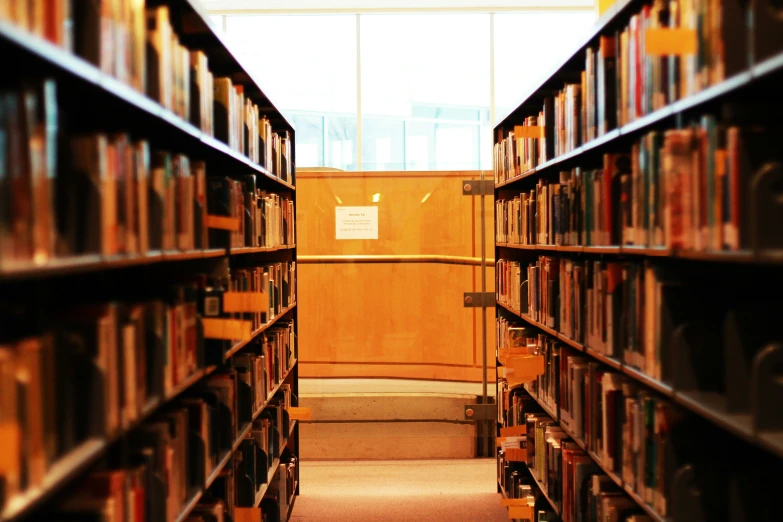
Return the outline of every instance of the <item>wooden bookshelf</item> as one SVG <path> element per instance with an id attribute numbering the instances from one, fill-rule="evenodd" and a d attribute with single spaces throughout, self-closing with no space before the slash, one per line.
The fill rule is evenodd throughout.
<path id="1" fill-rule="evenodd" d="M 684 477 L 737 473 L 736 489 L 766 488 L 762 479 L 732 464 L 722 471 L 722 458 L 706 454 L 712 439 L 725 440 L 738 460 L 746 459 L 771 476 L 779 472 L 783 453 L 783 418 L 770 407 L 780 401 L 764 361 L 783 346 L 783 330 L 777 325 L 783 306 L 761 294 L 778 295 L 783 286 L 783 244 L 777 231 L 780 218 L 756 212 L 769 198 L 746 190 L 765 180 L 783 161 L 781 155 L 763 149 L 744 150 L 711 137 L 762 131 L 776 136 L 783 132 L 778 119 L 766 115 L 783 112 L 778 95 L 783 78 L 783 41 L 776 37 L 783 29 L 783 22 L 769 18 L 770 1 L 760 0 L 747 5 L 736 0 L 720 0 L 720 28 L 680 28 L 703 50 L 706 41 L 735 42 L 713 57 L 723 69 L 712 75 L 712 64 L 697 66 L 704 75 L 697 82 L 682 68 L 676 78 L 657 74 L 673 64 L 672 55 L 635 54 L 624 47 L 645 30 L 658 30 L 649 23 L 663 4 L 642 0 L 618 0 L 605 12 L 576 47 L 518 99 L 495 124 L 495 162 L 496 238 L 495 261 L 507 271 L 498 275 L 496 317 L 517 326 L 531 325 L 543 333 L 539 341 L 552 361 L 545 382 L 556 404 L 545 403 L 526 387 L 536 401 L 633 502 L 655 521 L 693 519 L 690 509 L 710 519 L 719 516 L 719 510 L 706 515 L 726 493 L 706 483 L 682 496 Z M 667 472 L 654 507 L 644 501 L 645 479 L 638 479 L 636 491 L 575 436 L 558 414 L 582 408 L 581 414 L 615 415 L 601 410 L 604 390 L 600 378 L 608 374 L 609 389 L 624 401 L 618 411 L 650 405 L 671 412 L 686 428 L 676 435 L 678 443 L 690 445 Z M 663 144 L 718 128 L 704 143 L 702 163 L 694 162 L 680 175 L 694 183 L 688 190 L 672 188 L 666 161 L 674 156 Z M 661 221 L 678 199 L 693 219 L 685 225 L 681 243 Z M 745 502 L 729 499 L 722 508 L 748 517 L 776 508 L 772 500 Z M 596 297 L 609 279 L 607 266 L 622 272 L 623 295 L 613 294 L 614 303 Z M 579 406 L 560 396 L 584 386 L 599 394 L 598 405 Z M 618 447 L 626 448 L 629 426 L 647 425 L 648 420 L 611 417 L 618 426 Z M 721 169 L 720 154 L 727 150 L 749 166 Z M 650 464 L 645 455 L 637 458 L 630 449 L 629 463 L 622 459 L 617 469 Z M 529 288 L 543 309 L 526 314 Z M 757 308 L 770 313 L 764 324 L 750 323 L 755 316 Z M 597 69 L 606 63 L 617 67 L 603 81 Z M 514 129 L 522 125 L 541 129 L 541 135 Z M 568 379 L 553 393 L 551 378 Z M 497 393 L 524 393 L 502 384 Z M 736 181 L 723 190 L 720 175 Z M 628 157 L 627 171 L 614 161 Z M 571 340 L 564 331 L 592 341 Z M 537 280 L 527 282 L 530 265 Z M 684 53 L 675 67 L 688 62 Z M 561 300 L 562 289 L 574 292 Z M 586 302 L 588 289 L 596 302 Z M 654 439 L 643 434 L 642 445 Z M 732 218 L 730 211 L 748 212 Z M 643 73 L 631 76 L 632 67 Z"/>
<path id="2" fill-rule="evenodd" d="M 152 301 L 161 302 L 170 298 L 163 293 L 176 285 L 177 298 L 193 306 L 192 322 L 188 326 L 194 333 L 193 337 L 181 342 L 183 347 L 194 351 L 189 356 L 187 371 L 175 372 L 166 366 L 161 372 L 160 392 L 150 395 L 145 388 L 153 389 L 155 385 L 144 383 L 145 393 L 142 401 L 130 407 L 126 400 L 129 390 L 117 388 L 118 403 L 117 427 L 105 428 L 106 434 L 80 439 L 46 464 L 42 478 L 37 484 L 14 491 L 0 491 L 0 520 L 5 522 L 26 519 L 43 519 L 55 514 L 69 497 L 78 497 L 80 481 L 94 471 L 122 469 L 132 460 L 133 444 L 145 427 L 161 418 L 176 407 L 183 408 L 183 397 L 203 399 L 195 394 L 208 381 L 220 375 L 232 372 L 243 353 L 252 350 L 264 351 L 252 342 L 265 336 L 272 327 L 282 324 L 291 330 L 290 359 L 274 363 L 275 370 L 280 369 L 283 378 L 267 394 L 263 404 L 252 412 L 242 412 L 244 419 L 251 418 L 250 422 L 244 424 L 229 447 L 225 440 L 226 449 L 206 479 L 195 477 L 193 482 L 201 485 L 193 489 L 190 476 L 182 475 L 182 482 L 187 484 L 189 495 L 176 516 L 167 516 L 167 522 L 184 522 L 203 499 L 209 498 L 206 491 L 217 482 L 221 473 L 233 469 L 232 457 L 250 435 L 254 421 L 273 408 L 279 409 L 282 402 L 274 396 L 287 396 L 290 385 L 291 405 L 297 405 L 299 392 L 298 383 L 298 311 L 296 305 L 295 281 L 291 280 L 290 295 L 284 296 L 281 282 L 276 305 L 279 312 L 265 324 L 251 332 L 249 336 L 229 348 L 224 356 L 218 358 L 205 344 L 214 339 L 203 339 L 202 317 L 206 315 L 204 295 L 181 297 L 186 291 L 183 281 L 188 281 L 187 293 L 196 288 L 194 281 L 220 274 L 279 263 L 295 263 L 297 255 L 296 246 L 292 239 L 296 229 L 294 221 L 288 222 L 289 239 L 281 241 L 288 244 L 277 247 L 227 247 L 226 244 L 281 244 L 279 238 L 272 242 L 255 239 L 226 243 L 220 239 L 216 240 L 207 232 L 207 192 L 203 194 L 204 199 L 197 201 L 195 182 L 190 186 L 192 202 L 172 187 L 172 199 L 183 197 L 182 208 L 199 205 L 205 217 L 201 222 L 196 214 L 190 223 L 179 214 L 172 221 L 170 233 L 176 245 L 188 245 L 180 236 L 192 233 L 190 240 L 197 248 L 187 247 L 140 251 L 142 247 L 120 244 L 126 238 L 114 231 L 119 253 L 108 255 L 97 253 L 66 255 L 59 252 L 83 251 L 69 246 L 61 249 L 59 243 L 44 255 L 29 256 L 23 260 L 6 258 L 8 248 L 0 252 L 0 301 L 4 308 L 2 323 L 10 326 L 17 318 L 5 315 L 15 308 L 35 310 L 36 322 L 32 332 L 26 322 L 24 328 L 3 328 L 4 344 L 0 349 L 0 368 L 4 362 L 5 352 L 16 348 L 12 343 L 20 339 L 20 335 L 35 336 L 59 335 L 59 329 L 71 326 L 69 322 L 53 323 L 48 317 L 51 312 L 60 312 L 60 306 L 114 306 L 118 308 Z M 148 146 L 147 153 L 151 156 L 158 151 L 168 155 L 173 164 L 180 156 L 190 162 L 202 164 L 206 170 L 205 176 L 248 182 L 243 176 L 254 175 L 257 189 L 278 196 L 284 196 L 289 205 L 296 205 L 296 136 L 293 126 L 265 93 L 259 76 L 243 64 L 227 45 L 221 32 L 215 28 L 208 14 L 196 0 L 176 2 L 172 0 L 154 1 L 147 0 L 146 7 L 152 9 L 167 8 L 170 28 L 182 52 L 183 61 L 178 64 L 180 79 L 185 77 L 184 69 L 195 70 L 189 51 L 200 51 L 208 60 L 208 72 L 216 78 L 230 78 L 235 89 L 230 95 L 241 93 L 249 105 L 237 106 L 237 113 L 244 114 L 241 118 L 234 113 L 227 116 L 240 122 L 239 134 L 251 128 L 249 114 L 257 114 L 259 119 L 268 118 L 271 133 L 287 134 L 289 148 L 284 149 L 282 163 L 268 163 L 279 167 L 267 167 L 259 152 L 261 139 L 251 133 L 246 143 L 241 135 L 236 138 L 240 144 L 231 146 L 218 137 L 217 131 L 209 132 L 202 122 L 199 126 L 197 116 L 187 115 L 199 101 L 197 91 L 193 90 L 196 78 L 188 73 L 189 83 L 175 81 L 171 89 L 178 89 L 182 103 L 179 110 L 159 102 L 149 90 L 130 84 L 134 80 L 128 72 L 134 66 L 129 63 L 111 64 L 116 76 L 80 55 L 77 42 L 70 50 L 33 33 L 6 19 L 0 20 L 0 53 L 20 67 L 15 67 L 3 88 L 5 92 L 20 91 L 31 82 L 35 89 L 42 86 L 33 82 L 48 80 L 56 87 L 56 98 L 49 102 L 55 109 L 57 135 L 53 142 L 55 146 L 68 148 L 71 137 L 85 134 L 126 137 L 133 146 L 142 141 Z M 289 436 L 280 447 L 280 455 L 268 471 L 267 482 L 258 493 L 258 500 L 253 507 L 258 508 L 281 462 L 288 462 L 299 454 L 299 424 L 289 423 Z M 165 345 L 154 351 L 145 336 L 146 329 L 138 337 L 142 339 L 133 345 L 118 333 L 116 352 L 111 356 L 119 371 L 128 370 L 129 356 L 137 356 L 137 350 L 156 354 L 171 348 Z M 146 26 L 143 33 L 125 34 L 124 43 L 131 49 L 131 40 L 141 35 L 140 46 L 146 54 L 152 45 L 149 40 L 151 28 Z M 54 212 L 62 204 L 53 190 L 59 187 L 52 188 L 52 201 L 46 209 L 53 212 L 52 224 L 59 225 L 59 219 L 75 219 L 70 215 L 64 218 Z M 68 172 L 79 168 L 60 159 L 60 151 L 54 148 L 58 155 L 54 173 Z M 0 107 L 0 135 L 8 137 L 14 129 L 6 128 L 6 106 Z M 0 140 L 0 161 L 14 163 L 20 158 L 5 158 L 8 140 Z M 120 220 L 130 219 L 118 209 L 114 224 L 118 229 Z M 128 203 L 128 197 L 124 191 L 117 199 L 125 207 Z M 85 247 L 84 251 L 111 252 L 116 250 L 102 249 L 103 243 L 97 249 Z M 80 25 L 78 30 L 84 30 L 79 36 L 86 39 L 97 38 L 88 34 Z M 189 474 L 197 472 L 188 463 L 181 468 Z M 53 226 L 51 234 L 61 241 L 60 230 Z M 144 55 L 141 66 L 146 72 L 151 68 Z M 143 182 L 152 185 L 152 175 L 145 172 Z M 58 390 L 48 389 L 46 399 L 56 396 Z M 174 180 L 176 171 L 169 172 L 172 186 L 179 189 Z M 126 66 L 127 78 L 121 79 L 119 68 Z M 99 203 L 104 206 L 102 187 L 98 189 Z M 138 194 L 154 189 L 139 185 Z M 145 354 L 141 360 L 150 365 L 151 356 Z M 89 418 L 92 423 L 109 423 L 101 417 L 99 421 Z M 43 177 L 56 177 L 49 171 L 39 175 Z M 291 509 L 283 515 L 286 521 L 292 516 Z M 133 198 L 141 197 L 136 194 L 137 186 L 132 186 Z M 122 188 L 119 183 L 115 190 L 128 190 L 129 184 Z M 31 209 L 30 214 L 40 213 L 41 208 Z M 261 231 L 258 235 L 266 238 L 266 234 L 275 232 Z M 31 230 L 38 225 L 30 224 L 31 236 L 38 232 Z M 101 242 L 107 229 L 100 229 Z M 42 410 L 49 405 L 41 398 Z M 29 433 L 20 433 L 22 438 L 29 439 Z M 145 212 L 153 213 L 149 202 L 149 208 L 145 207 Z M 137 222 L 143 221 L 136 214 L 133 219 Z M 84 8 L 80 2 L 74 12 Z M 100 411 L 101 415 L 108 417 L 111 413 Z M 165 357 L 168 362 L 173 354 L 167 353 Z M 121 40 L 108 39 L 114 45 Z M 267 158 L 273 158 L 272 146 Z M 199 232 L 204 232 L 197 242 L 196 236 Z M 239 417 L 240 412 L 232 411 L 232 415 Z M 280 236 L 284 235 L 281 219 Z M 143 307 L 143 313 L 147 314 L 150 309 Z M 298 495 L 298 480 L 294 495 Z M 193 455 L 187 454 L 182 457 L 188 459 Z M 73 291 L 82 295 L 68 295 Z M 255 405 L 262 402 L 260 395 Z M 66 25 L 71 28 L 72 18 Z M 106 217 L 98 213 L 99 220 Z M 169 308 L 165 308 L 163 313 L 169 313 Z M 129 179 L 135 172 L 128 172 Z M 142 4 L 136 2 L 133 9 Z M 108 373 L 99 375 L 105 379 Z M 92 346 L 82 347 L 89 351 Z M 68 153 L 68 162 L 73 160 Z M 167 482 L 164 489 L 171 487 Z M 3 398 L 0 390 L 0 404 Z M 69 201 L 69 205 L 79 206 Z M 1 420 L 7 423 L 8 417 Z"/>
<path id="3" fill-rule="evenodd" d="M 577 443 L 593 460 L 603 471 L 607 475 L 635 501 L 651 518 L 657 522 L 665 522 L 670 519 L 660 516 L 653 508 L 627 486 L 621 477 L 604 465 L 598 455 L 587 448 L 582 440 L 574 435 L 567 425 L 560 420 L 559 414 L 551 417 L 557 421 L 561 428 L 569 435 L 570 439 Z M 547 412 L 551 412 L 544 402 L 531 393 L 531 395 Z M 555 512 L 559 515 L 559 510 L 542 489 L 542 493 L 549 502 Z M 539 481 L 533 475 L 533 478 L 540 488 L 542 487 Z"/>
<path id="4" fill-rule="evenodd" d="M 648 388 L 668 398 L 707 420 L 749 442 L 763 447 L 783 458 L 783 446 L 774 439 L 774 434 L 768 434 L 753 429 L 751 414 L 731 414 L 726 411 L 725 400 L 711 393 L 686 390 L 678 390 L 671 385 L 653 378 L 636 368 L 573 341 L 562 334 L 554 331 L 526 315 L 522 314 L 503 304 L 498 302 L 497 306 L 578 350 L 582 351 L 597 361 L 622 373 Z M 552 410 L 546 406 L 547 412 L 551 414 Z"/>

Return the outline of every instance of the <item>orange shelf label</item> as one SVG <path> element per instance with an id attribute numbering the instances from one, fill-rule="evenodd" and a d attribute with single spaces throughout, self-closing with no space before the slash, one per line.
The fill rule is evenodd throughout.
<path id="1" fill-rule="evenodd" d="M 251 330 L 251 321 L 246 321 L 233 319 L 203 318 L 202 323 L 204 330 L 204 337 L 211 339 L 234 340 L 241 340 L 246 339 L 250 336 Z"/>
<path id="2" fill-rule="evenodd" d="M 695 30 L 678 28 L 674 29 L 656 29 L 652 28 L 645 31 L 645 51 L 647 56 L 688 55 L 692 55 L 696 53 L 697 49 L 697 36 Z"/>
<path id="3" fill-rule="evenodd" d="M 288 407 L 289 416 L 290 420 L 297 420 L 301 421 L 306 420 L 310 420 L 310 408 L 304 407 Z"/>
<path id="4" fill-rule="evenodd" d="M 533 507 L 525 505 L 526 506 L 508 506 L 508 519 L 521 519 L 534 520 L 534 511 Z"/>
<path id="5" fill-rule="evenodd" d="M 527 462 L 527 450 L 520 448 L 510 448 L 505 450 L 505 460 L 509 462 Z"/>
<path id="6" fill-rule="evenodd" d="M 507 358 L 505 369 L 505 378 L 507 379 L 509 386 L 513 386 L 532 381 L 544 372 L 544 360 L 543 356 L 538 356 L 526 355 L 524 356 L 511 356 Z"/>
<path id="7" fill-rule="evenodd" d="M 234 231 L 238 231 L 240 228 L 240 222 L 238 218 L 210 215 L 206 215 L 204 219 L 204 223 L 207 228 Z"/>
<path id="8" fill-rule="evenodd" d="M 234 509 L 234 522 L 262 522 L 261 515 L 261 509 L 258 508 L 236 507 Z"/>
<path id="9" fill-rule="evenodd" d="M 265 312 L 268 310 L 269 298 L 266 294 L 255 292 L 227 292 L 223 294 L 223 311 L 228 313 L 237 312 Z"/>
<path id="10" fill-rule="evenodd" d="M 519 426 L 504 427 L 500 429 L 500 435 L 504 437 L 510 437 L 526 435 L 526 425 L 517 425 Z"/>
<path id="11" fill-rule="evenodd" d="M 514 126 L 514 137 L 518 139 L 523 138 L 540 138 L 544 136 L 545 132 L 545 127 L 541 126 Z"/>

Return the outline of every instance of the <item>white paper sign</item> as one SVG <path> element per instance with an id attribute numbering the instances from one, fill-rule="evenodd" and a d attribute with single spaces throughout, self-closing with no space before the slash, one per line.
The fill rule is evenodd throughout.
<path id="1" fill-rule="evenodd" d="M 352 206 L 350 207 L 335 207 L 336 214 L 336 240 L 363 239 L 378 239 L 378 206 Z"/>

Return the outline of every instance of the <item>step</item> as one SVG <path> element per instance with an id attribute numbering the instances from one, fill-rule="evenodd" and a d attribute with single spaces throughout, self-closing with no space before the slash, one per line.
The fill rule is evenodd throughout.
<path id="1" fill-rule="evenodd" d="M 471 458 L 475 456 L 475 424 L 464 421 L 464 405 L 476 401 L 473 395 L 418 393 L 333 393 L 301 395 L 301 405 L 311 409 L 310 421 L 300 423 L 300 458 L 307 460 L 372 460 L 446 458 Z"/>

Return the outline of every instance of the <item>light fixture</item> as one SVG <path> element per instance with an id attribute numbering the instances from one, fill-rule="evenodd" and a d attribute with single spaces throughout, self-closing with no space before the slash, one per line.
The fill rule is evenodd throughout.
<path id="1" fill-rule="evenodd" d="M 375 193 L 374 195 L 373 193 L 372 200 L 373 202 L 378 203 L 380 200 L 381 194 L 379 193 Z"/>

